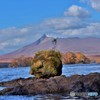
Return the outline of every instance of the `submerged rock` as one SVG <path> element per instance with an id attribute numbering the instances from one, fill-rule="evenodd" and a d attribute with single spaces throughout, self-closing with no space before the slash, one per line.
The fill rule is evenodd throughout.
<path id="1" fill-rule="evenodd" d="M 53 50 L 47 50 L 45 51 L 40 51 L 37 53 L 36 53 L 32 62 L 33 63 L 31 67 L 30 74 L 35 75 L 35 77 L 40 78 L 48 78 L 54 76 L 58 76 L 62 74 L 62 65 L 61 56 L 60 52 Z"/>

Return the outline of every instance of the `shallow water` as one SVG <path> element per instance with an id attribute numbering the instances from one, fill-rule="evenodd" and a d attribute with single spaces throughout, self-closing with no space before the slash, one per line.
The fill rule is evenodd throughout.
<path id="1" fill-rule="evenodd" d="M 95 72 L 100 72 L 100 64 L 75 64 L 71 65 L 64 65 L 62 71 L 63 73 L 61 74 L 68 76 L 70 76 L 76 74 L 82 75 L 83 74 L 84 75 Z"/>
<path id="2" fill-rule="evenodd" d="M 82 64 L 76 65 L 78 64 L 75 64 L 71 65 L 64 65 L 63 64 L 62 75 L 70 76 L 76 74 L 80 74 L 80 75 L 84 74 L 84 75 L 88 74 L 92 72 L 99 72 L 100 74 L 100 64 Z M 22 68 L 0 68 L 0 82 L 4 81 L 13 80 L 11 79 L 21 78 L 34 77 L 30 75 L 29 72 L 30 68 L 28 67 L 24 67 Z M 47 94 L 49 95 L 44 95 L 28 96 L 0 96 L 0 100 L 60 100 L 64 99 L 62 100 L 67 100 L 68 97 L 64 94 Z M 0 90 L 4 88 L 5 87 L 0 87 Z"/>

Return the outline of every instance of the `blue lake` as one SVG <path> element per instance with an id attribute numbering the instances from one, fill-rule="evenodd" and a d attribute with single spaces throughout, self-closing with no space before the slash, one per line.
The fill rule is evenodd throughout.
<path id="1" fill-rule="evenodd" d="M 70 76 L 76 74 L 80 74 L 80 75 L 84 74 L 84 75 L 94 72 L 99 72 L 100 74 L 100 64 L 75 64 L 71 65 L 63 65 L 62 74 L 63 75 Z M 0 82 L 4 81 L 8 81 L 14 79 L 20 78 L 35 77 L 29 74 L 30 67 L 22 67 L 20 68 L 0 68 Z M 67 97 L 65 95 L 61 94 L 47 94 L 49 95 L 44 95 L 28 96 L 0 96 L 0 100 L 56 100 L 54 99 L 58 100 L 62 98 L 67 100 Z M 3 87 L 0 88 L 0 89 L 1 90 Z"/>

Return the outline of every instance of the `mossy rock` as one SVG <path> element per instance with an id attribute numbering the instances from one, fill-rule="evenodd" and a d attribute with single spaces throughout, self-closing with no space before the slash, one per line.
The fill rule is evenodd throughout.
<path id="1" fill-rule="evenodd" d="M 33 61 L 32 59 L 32 64 L 30 72 L 30 74 L 35 75 L 35 77 L 40 78 L 48 78 L 54 76 L 58 76 L 62 74 L 62 65 L 61 56 L 60 52 L 53 50 L 48 50 L 44 51 L 39 51 L 39 52 L 35 54 Z"/>

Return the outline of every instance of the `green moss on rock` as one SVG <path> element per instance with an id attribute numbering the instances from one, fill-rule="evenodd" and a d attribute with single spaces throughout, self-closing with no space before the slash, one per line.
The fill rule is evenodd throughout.
<path id="1" fill-rule="evenodd" d="M 61 56 L 60 52 L 53 50 L 47 50 L 45 51 L 40 51 L 36 53 L 33 60 L 32 59 L 32 64 L 30 72 L 30 74 L 35 75 L 35 77 L 40 78 L 48 78 L 54 76 L 58 76 L 62 74 L 62 65 Z"/>

